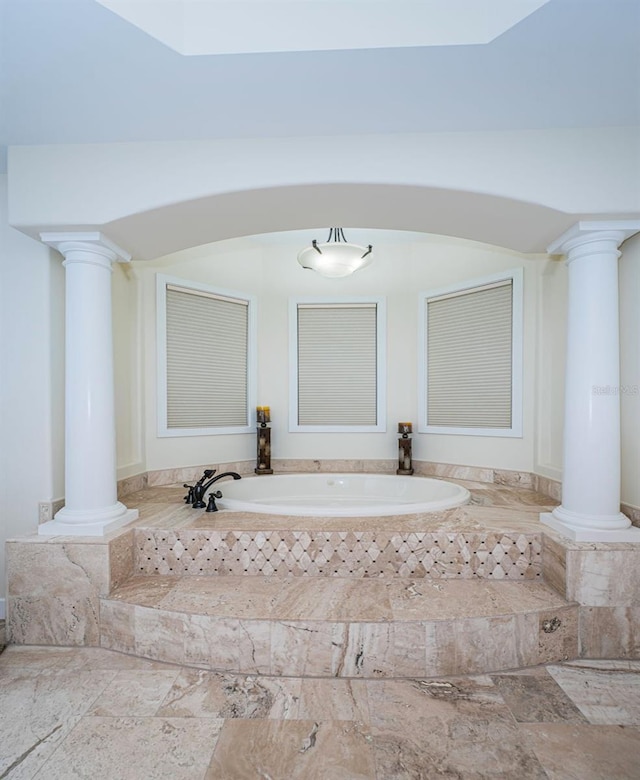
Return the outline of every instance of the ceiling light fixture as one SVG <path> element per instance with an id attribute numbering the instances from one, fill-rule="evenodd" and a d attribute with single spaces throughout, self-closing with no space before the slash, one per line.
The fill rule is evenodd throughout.
<path id="1" fill-rule="evenodd" d="M 320 244 L 314 239 L 311 246 L 301 250 L 298 256 L 298 262 L 303 268 L 313 270 L 326 277 L 334 278 L 347 276 L 368 265 L 372 259 L 372 245 L 364 246 L 348 243 L 346 239 L 342 228 L 331 228 L 327 242 Z"/>

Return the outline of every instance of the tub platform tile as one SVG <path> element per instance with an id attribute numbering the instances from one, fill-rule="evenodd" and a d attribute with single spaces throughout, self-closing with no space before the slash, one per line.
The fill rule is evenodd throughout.
<path id="1" fill-rule="evenodd" d="M 483 578 L 502 580 L 534 580 L 541 577 L 542 532 L 524 534 L 521 530 L 448 531 L 333 530 L 268 530 L 258 526 L 258 530 L 242 529 L 136 529 L 133 573 L 137 575 L 183 576 L 242 575 L 376 578 L 385 577 Z"/>
<path id="2" fill-rule="evenodd" d="M 101 646 L 127 652 L 146 658 L 224 672 L 301 677 L 342 677 L 367 679 L 447 674 L 479 674 L 577 657 L 577 605 L 569 603 L 542 582 L 521 583 L 417 578 L 256 578 L 232 575 L 223 577 L 135 577 L 102 600 Z"/>

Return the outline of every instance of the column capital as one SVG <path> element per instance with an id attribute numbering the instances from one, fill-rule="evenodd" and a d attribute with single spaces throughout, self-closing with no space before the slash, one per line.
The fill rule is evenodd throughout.
<path id="1" fill-rule="evenodd" d="M 67 259 L 71 259 L 68 255 L 75 251 L 92 253 L 111 262 L 127 262 L 131 261 L 131 255 L 98 231 L 66 231 L 64 232 L 48 232 L 40 233 L 40 240 L 58 251 Z"/>
<path id="2" fill-rule="evenodd" d="M 548 246 L 547 251 L 550 255 L 567 254 L 576 247 L 598 242 L 607 242 L 612 249 L 617 249 L 623 241 L 636 233 L 640 232 L 640 220 L 589 220 L 577 222 L 557 239 Z"/>

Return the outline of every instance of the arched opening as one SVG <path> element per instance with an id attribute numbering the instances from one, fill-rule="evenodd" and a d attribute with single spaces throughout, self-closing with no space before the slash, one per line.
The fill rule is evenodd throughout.
<path id="1" fill-rule="evenodd" d="M 105 233 L 132 253 L 134 258 L 147 260 L 183 249 L 230 238 L 290 230 L 326 227 L 336 225 L 423 232 L 473 240 L 526 253 L 544 252 L 548 243 L 570 226 L 581 215 L 568 214 L 545 206 L 484 193 L 422 186 L 366 183 L 337 183 L 328 184 L 306 184 L 233 191 L 166 205 L 120 218 L 102 226 Z"/>

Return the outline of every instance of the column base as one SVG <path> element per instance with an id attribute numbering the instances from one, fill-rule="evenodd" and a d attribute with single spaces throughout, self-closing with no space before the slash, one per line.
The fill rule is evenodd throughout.
<path id="1" fill-rule="evenodd" d="M 600 528 L 581 526 L 570 523 L 565 519 L 559 519 L 554 513 L 540 513 L 540 522 L 572 540 L 582 542 L 630 542 L 640 544 L 640 528 L 630 526 L 619 528 Z M 620 514 L 620 518 L 628 521 L 625 515 Z M 579 515 L 574 516 L 579 519 Z"/>
<path id="2" fill-rule="evenodd" d="M 53 520 L 39 525 L 38 530 L 38 535 L 58 536 L 62 535 L 69 536 L 103 536 L 128 524 L 138 518 L 138 509 L 129 509 L 119 502 L 117 504 L 104 510 L 95 511 L 69 510 L 65 507 L 58 512 Z"/>

